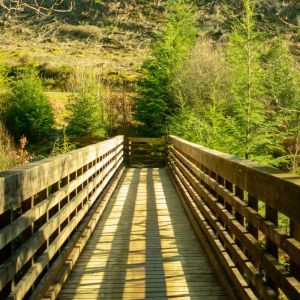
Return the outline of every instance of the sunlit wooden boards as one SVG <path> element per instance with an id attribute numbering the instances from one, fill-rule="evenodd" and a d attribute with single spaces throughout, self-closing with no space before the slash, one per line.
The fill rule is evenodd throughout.
<path id="1" fill-rule="evenodd" d="M 228 299 L 201 245 L 193 231 L 176 192 L 170 181 L 165 169 L 127 169 L 126 174 L 105 212 L 102 221 L 98 223 L 93 234 L 87 244 L 59 295 L 58 299 L 192 299 Z"/>

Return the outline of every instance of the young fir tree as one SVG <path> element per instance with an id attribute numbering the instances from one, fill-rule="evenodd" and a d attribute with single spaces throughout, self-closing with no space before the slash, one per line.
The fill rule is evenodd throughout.
<path id="1" fill-rule="evenodd" d="M 70 102 L 68 109 L 71 115 L 67 129 L 67 134 L 71 136 L 105 136 L 105 123 L 104 102 L 102 98 L 101 92 L 101 88 L 100 83 L 96 75 L 90 74 L 79 74 L 78 78 L 74 79 L 74 85 L 73 89 L 74 93 L 71 97 Z"/>
<path id="2" fill-rule="evenodd" d="M 254 14 L 256 5 L 256 0 L 243 0 L 244 8 L 244 13 L 242 19 L 236 23 L 230 36 L 228 47 L 228 61 L 232 79 L 231 92 L 233 96 L 233 101 L 231 107 L 231 112 L 239 129 L 239 134 L 236 138 L 235 142 L 238 154 L 245 157 L 246 159 L 259 157 L 261 153 L 264 153 L 267 146 L 271 141 L 267 131 L 271 128 L 267 125 L 265 109 L 263 101 L 264 89 L 263 83 L 264 79 L 264 71 L 260 63 L 260 57 L 263 43 L 261 39 L 261 35 L 256 31 L 255 24 L 255 18 Z"/>
<path id="3" fill-rule="evenodd" d="M 175 114 L 178 109 L 178 104 L 175 97 L 172 93 L 171 86 L 172 75 L 175 69 L 178 68 L 185 57 L 189 46 L 195 42 L 197 29 L 196 25 L 197 17 L 194 6 L 183 0 L 170 0 L 164 31 L 157 37 L 152 49 L 152 57 L 144 62 L 142 69 L 142 78 L 138 84 L 138 96 L 136 100 L 135 113 L 137 120 L 141 121 L 143 125 L 143 134 L 153 136 L 166 135 L 169 122 L 169 117 Z"/>
<path id="4" fill-rule="evenodd" d="M 265 86 L 267 93 L 267 99 L 269 116 L 272 120 L 277 131 L 276 142 L 277 148 L 272 148 L 275 159 L 271 163 L 282 168 L 288 169 L 294 172 L 299 172 L 300 156 L 300 104 L 299 75 L 294 68 L 294 61 L 286 45 L 281 39 L 277 38 L 272 43 L 270 48 L 265 54 L 263 58 L 263 62 L 266 69 Z"/>

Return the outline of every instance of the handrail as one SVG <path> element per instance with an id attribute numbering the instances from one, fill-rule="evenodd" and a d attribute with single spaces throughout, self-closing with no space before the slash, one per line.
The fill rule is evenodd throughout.
<path id="1" fill-rule="evenodd" d="M 118 171 L 123 162 L 124 136 L 118 136 L 109 140 L 48 159 L 37 162 L 15 169 L 0 173 L 0 299 L 22 299 L 30 294 L 46 274 L 49 268 L 65 247 L 77 228 L 110 180 Z"/>
<path id="2" fill-rule="evenodd" d="M 171 146 L 168 165 L 177 187 L 185 201 L 185 206 L 192 219 L 194 225 L 203 239 L 206 248 L 211 259 L 219 274 L 223 273 L 227 276 L 220 279 L 227 285 L 228 294 L 238 299 L 276 299 L 282 292 L 290 299 L 300 299 L 300 177 L 272 168 L 263 166 L 247 160 L 243 160 L 184 140 L 174 136 L 169 136 L 169 142 Z M 280 217 L 290 224 L 286 233 L 278 224 Z"/>

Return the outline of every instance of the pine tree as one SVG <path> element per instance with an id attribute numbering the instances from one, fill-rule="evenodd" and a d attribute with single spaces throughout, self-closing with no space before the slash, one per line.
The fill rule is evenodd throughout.
<path id="1" fill-rule="evenodd" d="M 142 69 L 142 78 L 138 85 L 138 96 L 136 100 L 135 111 L 135 116 L 143 125 L 143 134 L 157 136 L 166 134 L 169 122 L 169 117 L 175 114 L 178 109 L 178 104 L 175 97 L 172 93 L 171 86 L 172 75 L 175 69 L 179 67 L 181 63 L 187 54 L 189 46 L 193 44 L 196 38 L 196 34 L 197 30 L 196 25 L 197 16 L 195 12 L 195 8 L 190 4 L 183 0 L 172 0 L 170 2 L 164 31 L 157 37 L 152 49 L 152 57 L 144 62 Z"/>

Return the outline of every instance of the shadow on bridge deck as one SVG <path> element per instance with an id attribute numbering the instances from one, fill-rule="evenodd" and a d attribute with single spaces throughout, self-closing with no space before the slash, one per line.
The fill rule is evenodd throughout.
<path id="1" fill-rule="evenodd" d="M 59 295 L 59 299 L 180 299 L 226 299 L 225 293 L 213 269 L 190 224 L 175 190 L 165 169 L 127 169 L 122 177 L 114 194 L 103 216 L 87 244 Z"/>

